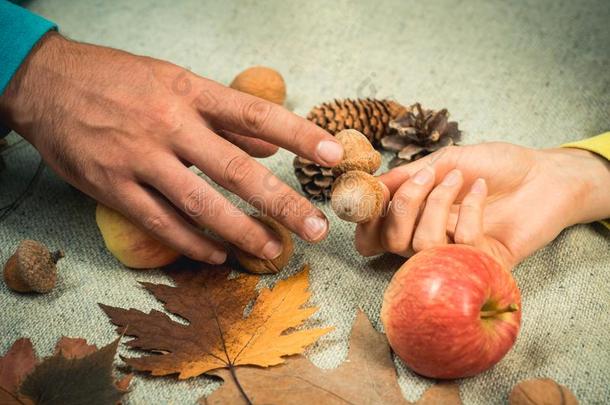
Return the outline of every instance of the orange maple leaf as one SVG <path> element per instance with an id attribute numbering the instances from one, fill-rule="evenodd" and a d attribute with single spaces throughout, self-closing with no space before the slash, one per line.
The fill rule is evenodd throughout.
<path id="1" fill-rule="evenodd" d="M 189 321 L 187 325 L 174 321 L 165 313 L 154 310 L 147 313 L 134 309 L 122 309 L 99 304 L 121 332 L 127 326 L 126 334 L 136 338 L 126 343 L 131 347 L 158 354 L 123 359 L 136 370 L 149 371 L 154 375 L 164 375 L 178 373 L 180 379 L 194 377 L 215 369 L 247 365 L 266 367 L 284 363 L 283 357 L 301 353 L 321 336 L 329 332 L 332 328 L 308 329 L 284 333 L 289 329 L 298 327 L 318 309 L 311 307 L 302 308 L 310 296 L 308 289 L 308 265 L 296 275 L 277 283 L 273 289 L 263 288 L 257 298 L 255 288 L 261 276 L 243 275 L 228 280 L 229 267 L 203 265 L 204 268 L 189 268 L 171 271 L 170 275 L 176 283 L 176 287 L 160 284 L 140 283 L 162 302 L 168 311 Z M 245 318 L 244 312 L 249 303 L 255 299 L 252 309 Z"/>

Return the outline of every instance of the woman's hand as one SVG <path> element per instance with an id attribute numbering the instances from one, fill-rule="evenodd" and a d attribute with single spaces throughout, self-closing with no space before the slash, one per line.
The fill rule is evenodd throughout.
<path id="1" fill-rule="evenodd" d="M 590 152 L 574 149 L 536 150 L 505 143 L 490 143 L 477 145 L 445 148 L 416 162 L 394 169 L 378 178 L 387 186 L 385 200 L 390 202 L 386 215 L 356 227 L 356 249 L 366 257 L 386 251 L 405 256 L 424 249 L 453 242 L 476 246 L 491 254 L 507 268 L 511 268 L 532 253 L 552 241 L 564 228 L 577 223 L 589 222 L 610 217 L 610 164 L 604 159 Z"/>
<path id="2" fill-rule="evenodd" d="M 226 254 L 221 243 L 204 235 L 199 228 L 208 229 L 242 249 L 263 258 L 274 258 L 281 253 L 281 243 L 267 228 L 238 209 L 203 179 L 187 168 L 192 164 L 196 166 L 212 180 L 279 221 L 306 241 L 319 241 L 327 235 L 328 223 L 322 212 L 249 156 L 268 156 L 280 146 L 325 166 L 333 166 L 341 160 L 343 151 L 340 145 L 325 131 L 279 106 L 231 89 L 169 63 L 112 49 L 73 42 L 51 32 L 43 38 L 21 67 L 0 99 L 0 118 L 34 145 L 50 167 L 69 182 L 97 200 L 120 211 L 160 240 L 194 259 L 215 263 L 224 262 Z"/>

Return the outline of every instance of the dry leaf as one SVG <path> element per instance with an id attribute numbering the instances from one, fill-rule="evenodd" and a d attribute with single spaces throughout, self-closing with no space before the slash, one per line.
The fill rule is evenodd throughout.
<path id="1" fill-rule="evenodd" d="M 72 358 L 76 359 L 81 358 L 96 351 L 97 349 L 96 345 L 92 344 L 88 344 L 86 340 L 81 338 L 72 338 L 64 336 L 60 338 L 56 345 L 54 355 L 60 355 L 68 359 Z"/>
<path id="2" fill-rule="evenodd" d="M 119 339 L 99 350 L 95 345 L 89 345 L 84 339 L 63 337 L 57 342 L 54 355 L 37 364 L 36 355 L 29 339 L 18 339 L 4 356 L 0 360 L 0 404 L 83 404 L 116 404 L 126 391 L 129 375 L 118 382 L 123 386 L 116 386 L 112 374 L 112 367 Z"/>
<path id="3" fill-rule="evenodd" d="M 319 369 L 303 356 L 294 356 L 281 365 L 267 370 L 257 367 L 244 367 L 234 370 L 237 380 L 233 379 L 230 370 L 216 370 L 208 374 L 219 376 L 226 382 L 208 397 L 200 399 L 200 403 L 206 405 L 251 403 L 258 404 L 291 404 L 296 403 L 343 404 L 410 404 L 403 396 L 397 381 L 397 376 L 390 349 L 384 334 L 377 332 L 363 313 L 359 310 L 351 334 L 349 351 L 347 360 L 337 368 L 328 370 Z M 421 405 L 434 405 L 438 404 L 457 405 L 461 404 L 458 387 L 454 384 L 441 384 L 428 389 L 416 404 Z M 235 381 L 238 381 L 249 398 L 245 399 Z"/>
<path id="4" fill-rule="evenodd" d="M 21 404 L 25 402 L 20 400 L 17 392 L 20 384 L 25 378 L 34 368 L 37 361 L 35 353 L 30 339 L 22 338 L 17 340 L 0 360 L 0 404 Z"/>
<path id="5" fill-rule="evenodd" d="M 572 392 L 567 388 L 548 378 L 542 378 L 540 379 L 532 379 L 519 382 L 510 393 L 509 400 L 510 405 L 577 405 L 578 401 Z"/>
<path id="6" fill-rule="evenodd" d="M 13 393 L 17 391 L 18 387 L 25 377 L 28 374 L 33 370 L 36 364 L 36 356 L 30 339 L 26 338 L 21 338 L 16 341 L 3 357 L 0 357 L 0 389 Z"/>
<path id="7" fill-rule="evenodd" d="M 289 329 L 298 327 L 318 309 L 301 307 L 309 300 L 307 265 L 299 274 L 277 283 L 273 290 L 263 288 L 257 298 L 255 288 L 261 276 L 242 275 L 232 279 L 227 278 L 230 272 L 229 267 L 201 265 L 197 267 L 175 269 L 169 273 L 177 286 L 146 283 L 141 284 L 163 303 L 168 311 L 188 321 L 188 325 L 174 321 L 165 313 L 153 310 L 147 314 L 138 310 L 116 308 L 99 304 L 121 332 L 127 326 L 126 334 L 136 338 L 126 343 L 131 347 L 157 354 L 134 358 L 125 358 L 125 362 L 137 370 L 151 372 L 153 376 L 179 373 L 179 379 L 194 377 L 215 369 L 247 365 L 273 366 L 284 362 L 283 356 L 302 353 L 305 348 L 331 329 L 309 329 L 283 333 Z M 256 297 L 251 312 L 244 318 L 244 309 Z"/>

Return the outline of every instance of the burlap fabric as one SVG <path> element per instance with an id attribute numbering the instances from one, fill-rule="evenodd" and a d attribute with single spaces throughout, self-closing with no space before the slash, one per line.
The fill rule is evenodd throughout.
<path id="1" fill-rule="evenodd" d="M 284 74 L 288 87 L 288 107 L 304 116 L 312 105 L 337 97 L 392 97 L 404 102 L 419 101 L 431 108 L 447 107 L 465 131 L 465 143 L 500 140 L 536 147 L 548 147 L 608 130 L 610 123 L 610 3 L 605 0 L 532 0 L 516 2 L 495 1 L 295 2 L 132 1 L 80 2 L 58 0 L 27 2 L 28 6 L 59 24 L 61 31 L 72 37 L 174 61 L 199 73 L 227 84 L 237 72 L 255 63 L 273 66 Z M 610 403 L 610 233 L 599 225 L 582 225 L 564 231 L 556 241 L 520 265 L 514 272 L 523 295 L 523 329 L 513 350 L 494 369 L 459 383 L 465 404 L 504 403 L 512 386 L 523 378 L 548 376 L 571 388 L 583 404 Z M 117 336 L 97 302 L 146 310 L 162 307 L 137 284 L 139 280 L 167 282 L 162 271 L 141 272 L 124 270 L 104 248 L 94 220 L 94 203 L 47 170 L 34 194 L 9 219 L 0 224 L 0 258 L 3 263 L 22 238 L 33 238 L 66 250 L 58 289 L 46 296 L 17 296 L 0 283 L 0 352 L 4 352 L 17 337 L 30 336 L 40 354 L 47 355 L 60 335 L 81 336 L 101 345 Z M 311 262 L 312 303 L 321 307 L 315 322 L 337 328 L 306 353 L 320 367 L 333 368 L 346 358 L 346 341 L 357 307 L 364 310 L 378 329 L 382 293 L 400 259 L 388 256 L 371 260 L 361 259 L 352 247 L 353 225 L 341 222 L 325 207 L 331 221 L 332 233 L 326 242 L 313 246 L 298 242 L 292 266 L 279 276 L 266 278 L 265 284 L 296 272 L 300 263 Z M 127 403 L 191 403 L 219 385 L 205 376 L 178 382 L 174 377 L 151 378 L 138 375 Z M 35 169 L 38 155 L 24 142 L 7 154 L 8 169 L 0 173 L 0 206 L 9 202 L 22 190 Z M 416 376 L 396 361 L 401 386 L 408 400 L 417 399 L 431 381 Z M 263 162 L 295 188 L 290 153 L 283 152 Z"/>

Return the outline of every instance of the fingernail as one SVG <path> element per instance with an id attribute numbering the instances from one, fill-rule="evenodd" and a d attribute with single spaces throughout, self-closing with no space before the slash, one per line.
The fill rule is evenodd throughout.
<path id="1" fill-rule="evenodd" d="M 262 250 L 262 254 L 265 258 L 270 259 L 274 259 L 280 255 L 282 251 L 282 245 L 279 241 L 275 240 L 271 240 L 265 244 Z"/>
<path id="2" fill-rule="evenodd" d="M 319 217 L 313 216 L 305 219 L 304 223 L 305 225 L 305 231 L 307 238 L 311 241 L 317 241 L 326 231 L 328 227 L 327 221 Z"/>
<path id="3" fill-rule="evenodd" d="M 317 146 L 317 150 L 316 150 L 318 157 L 326 163 L 331 164 L 335 164 L 340 162 L 343 156 L 343 149 L 341 145 L 337 142 L 333 141 L 321 141 Z"/>
<path id="4" fill-rule="evenodd" d="M 447 186 L 452 186 L 456 185 L 459 181 L 461 174 L 459 170 L 452 170 L 444 179 L 442 183 L 442 185 Z"/>
<path id="5" fill-rule="evenodd" d="M 225 262 L 227 257 L 227 256 L 226 252 L 222 251 L 217 251 L 213 252 L 209 259 L 213 264 L 221 264 Z"/>
<path id="6" fill-rule="evenodd" d="M 433 177 L 433 175 L 432 170 L 426 167 L 417 172 L 413 179 L 413 183 L 417 184 L 418 185 L 424 185 L 431 181 Z"/>
<path id="7" fill-rule="evenodd" d="M 471 192 L 473 193 L 480 194 L 485 193 L 486 189 L 486 181 L 482 178 L 478 178 L 473 184 L 471 188 Z"/>

